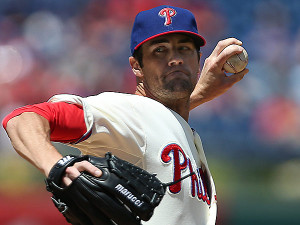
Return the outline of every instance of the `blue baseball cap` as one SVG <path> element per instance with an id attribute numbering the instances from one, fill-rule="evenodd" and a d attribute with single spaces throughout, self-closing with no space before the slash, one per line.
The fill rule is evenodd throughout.
<path id="1" fill-rule="evenodd" d="M 187 35 L 193 38 L 196 44 L 203 47 L 206 43 L 205 39 L 200 35 L 199 35 L 195 18 L 193 14 L 189 10 L 177 7 L 163 5 L 138 13 L 135 19 L 131 35 L 131 54 L 133 54 L 135 50 L 147 41 L 159 36 L 171 33 L 182 33 Z"/>

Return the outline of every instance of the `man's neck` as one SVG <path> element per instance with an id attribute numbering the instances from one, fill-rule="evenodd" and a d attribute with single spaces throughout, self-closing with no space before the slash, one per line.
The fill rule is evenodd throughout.
<path id="1" fill-rule="evenodd" d="M 177 113 L 187 121 L 188 121 L 189 115 L 190 103 L 189 99 L 182 99 L 167 101 L 165 101 L 161 99 L 156 98 L 153 94 L 145 89 L 142 83 L 141 83 L 137 85 L 136 89 L 135 94 L 138 95 L 150 98 L 157 101 L 161 103 L 170 109 L 171 109 Z"/>

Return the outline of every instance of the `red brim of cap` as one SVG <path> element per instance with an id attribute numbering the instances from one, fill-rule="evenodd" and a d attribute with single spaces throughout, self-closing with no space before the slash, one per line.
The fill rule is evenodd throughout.
<path id="1" fill-rule="evenodd" d="M 135 50 L 136 50 L 144 43 L 150 40 L 163 35 L 174 33 L 181 33 L 186 34 L 191 37 L 195 40 L 197 44 L 199 44 L 200 47 L 205 46 L 206 42 L 206 40 L 200 35 L 196 33 L 188 31 L 182 30 L 177 30 L 175 31 L 170 31 L 157 34 L 150 37 L 146 39 L 137 45 L 134 49 Z"/>

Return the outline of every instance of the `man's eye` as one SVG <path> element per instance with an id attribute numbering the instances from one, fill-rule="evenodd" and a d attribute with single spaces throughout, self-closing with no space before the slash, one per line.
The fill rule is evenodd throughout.
<path id="1" fill-rule="evenodd" d="M 191 48 L 187 46 L 182 46 L 181 45 L 180 50 L 185 50 L 183 51 L 187 50 L 191 50 Z"/>
<path id="2" fill-rule="evenodd" d="M 166 49 L 163 47 L 157 47 L 157 49 L 156 47 L 154 51 L 157 52 L 162 52 Z"/>

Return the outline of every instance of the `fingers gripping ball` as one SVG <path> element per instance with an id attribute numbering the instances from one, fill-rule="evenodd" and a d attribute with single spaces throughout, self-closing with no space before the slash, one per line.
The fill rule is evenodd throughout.
<path id="1" fill-rule="evenodd" d="M 243 48 L 243 50 L 241 53 L 237 54 L 234 55 L 229 58 L 224 65 L 223 68 L 226 72 L 231 73 L 238 73 L 245 69 L 248 63 L 248 55 L 247 51 Z"/>

